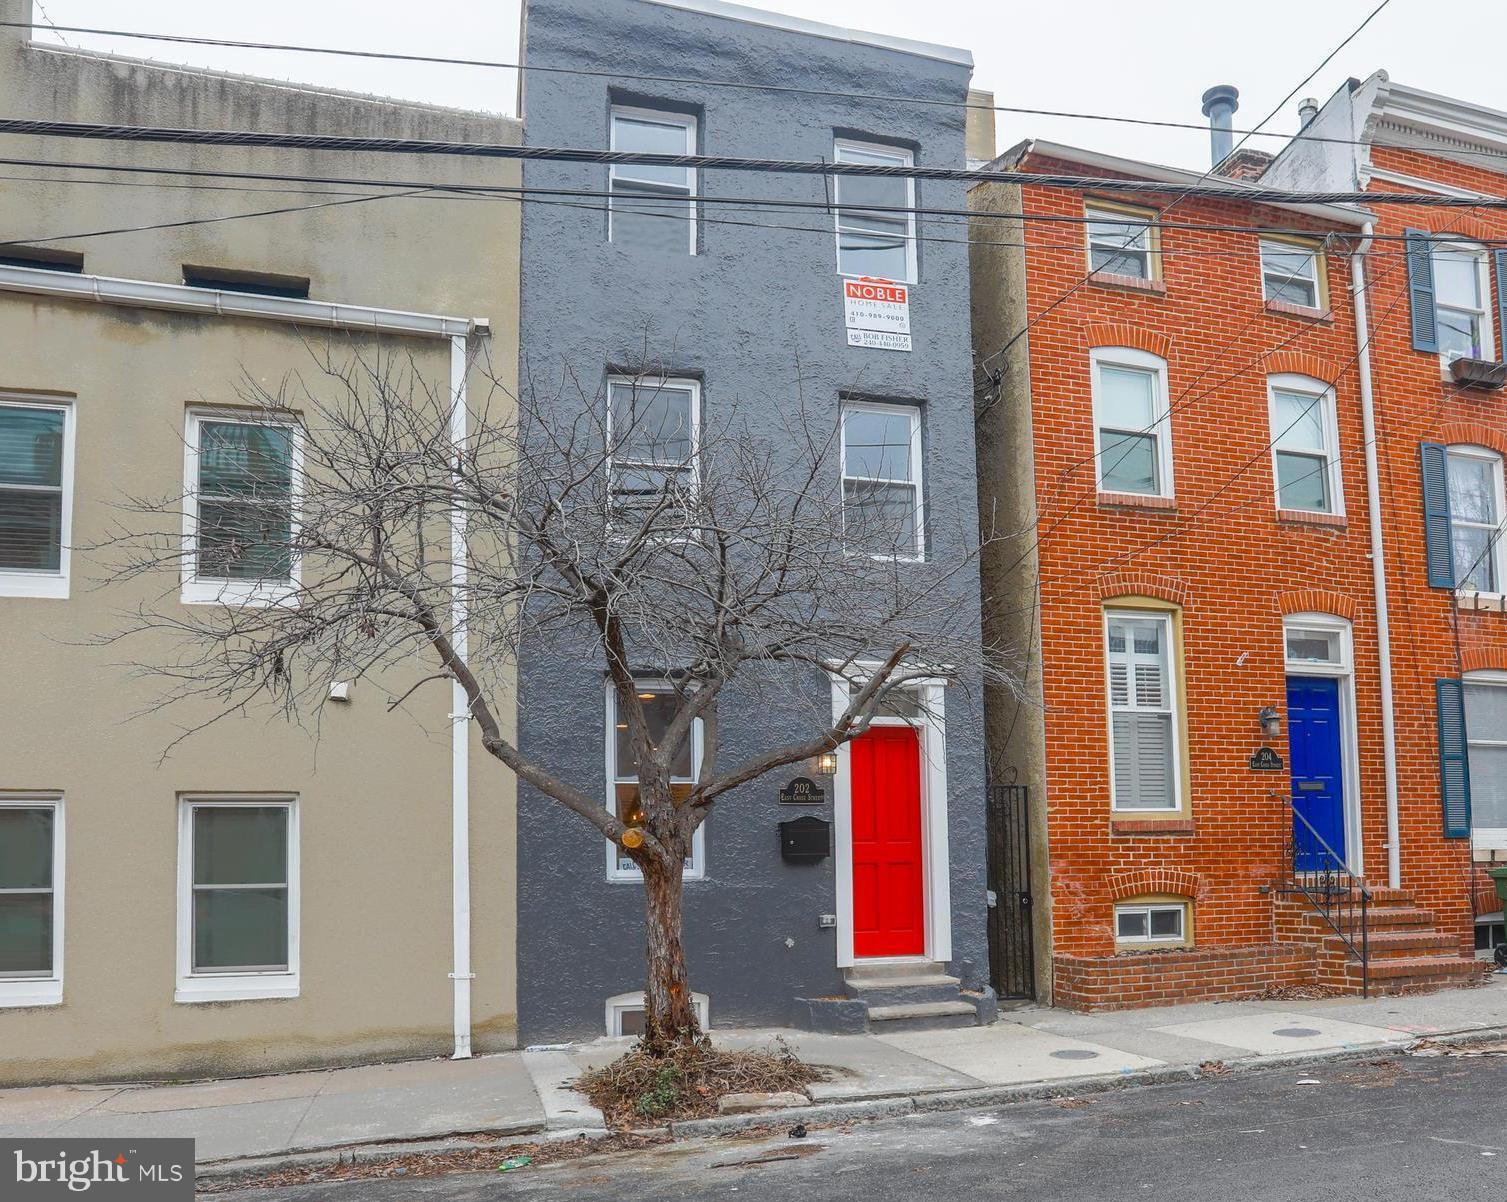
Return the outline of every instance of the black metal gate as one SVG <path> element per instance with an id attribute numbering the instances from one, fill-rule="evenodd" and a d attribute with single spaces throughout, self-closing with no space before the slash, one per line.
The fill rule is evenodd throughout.
<path id="1" fill-rule="evenodd" d="M 1029 833 L 1029 796 L 1027 786 L 990 784 L 987 790 L 987 871 L 992 904 L 989 909 L 988 936 L 992 984 L 999 998 L 1034 999 L 1035 979 Z"/>

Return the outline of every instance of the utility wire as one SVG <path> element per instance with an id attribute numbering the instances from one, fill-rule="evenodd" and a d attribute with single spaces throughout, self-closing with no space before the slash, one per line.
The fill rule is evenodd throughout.
<path id="1" fill-rule="evenodd" d="M 399 62 L 507 70 L 586 77 L 800 95 L 869 103 L 903 104 L 1194 131 L 1207 133 L 1208 126 L 1202 123 L 1131 117 L 1125 115 L 981 103 L 976 101 L 876 93 L 737 80 L 623 72 L 610 70 L 523 63 L 512 61 L 354 49 L 350 48 L 145 32 L 48 23 L 55 32 L 176 44 L 268 51 Z M 1234 128 L 1232 134 L 1355 146 L 1394 146 L 1407 149 L 1407 145 L 1302 133 L 1292 136 L 1273 131 Z M 1459 149 L 1452 154 L 1507 158 L 1507 152 Z M 30 22 L 0 22 L 0 27 L 32 29 Z"/>

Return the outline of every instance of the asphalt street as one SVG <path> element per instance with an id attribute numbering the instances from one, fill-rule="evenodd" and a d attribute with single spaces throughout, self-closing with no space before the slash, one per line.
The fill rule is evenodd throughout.
<path id="1" fill-rule="evenodd" d="M 810 1133 L 806 1139 L 767 1136 L 683 1143 L 510 1173 L 335 1183 L 219 1195 L 229 1202 L 470 1202 L 482 1199 L 569 1199 L 573 1202 L 749 1198 L 762 1202 L 811 1201 L 915 1202 L 933 1198 L 1072 1200 L 1154 1198 L 1161 1202 L 1408 1200 L 1500 1199 L 1507 1195 L 1507 1056 L 1417 1058 L 1399 1055 L 1343 1064 L 1213 1077 L 1185 1084 L 1131 1089 L 1089 1097 L 902 1118 Z"/>

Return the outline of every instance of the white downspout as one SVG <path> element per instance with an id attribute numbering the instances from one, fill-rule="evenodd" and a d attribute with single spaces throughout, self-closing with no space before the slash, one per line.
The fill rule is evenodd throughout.
<path id="1" fill-rule="evenodd" d="M 1382 734 L 1387 823 L 1388 885 L 1395 889 L 1401 886 L 1401 861 L 1395 717 L 1386 576 L 1376 434 L 1370 358 L 1364 258 L 1372 243 L 1373 223 L 1364 224 L 1362 242 L 1351 259 L 1352 283 L 1356 327 L 1369 521 L 1369 532 L 1375 602 L 1382 717 Z"/>
<path id="2" fill-rule="evenodd" d="M 472 1057 L 471 1010 L 471 920 L 469 822 L 469 752 L 470 718 L 468 698 L 459 680 L 452 682 L 451 720 L 452 736 L 452 845 L 453 989 L 454 1059 Z M 463 661 L 467 655 L 467 612 L 464 590 L 467 579 L 467 541 L 465 513 L 459 506 L 451 511 L 451 640 L 456 653 Z M 467 437 L 467 336 L 451 336 L 450 435 L 454 455 L 459 455 Z"/>

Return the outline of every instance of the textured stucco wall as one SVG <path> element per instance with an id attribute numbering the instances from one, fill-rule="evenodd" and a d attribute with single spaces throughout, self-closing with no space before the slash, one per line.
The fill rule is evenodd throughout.
<path id="1" fill-rule="evenodd" d="M 69 599 L 0 599 L 0 791 L 59 791 L 67 809 L 65 980 L 61 1006 L 0 1010 L 0 1083 L 240 1073 L 303 1065 L 446 1052 L 452 1045 L 449 690 L 432 684 L 400 713 L 385 712 L 386 698 L 424 675 L 358 684 L 349 707 L 330 708 L 316 732 L 262 713 L 221 723 L 158 760 L 179 727 L 208 717 L 205 707 L 126 721 L 160 695 L 161 682 L 131 677 L 121 660 L 161 660 L 162 646 L 90 647 L 140 602 L 184 618 L 173 580 L 96 587 L 109 570 L 99 558 L 75 551 Z M 234 403 L 243 373 L 273 391 L 294 370 L 313 380 L 311 353 L 326 344 L 324 332 L 265 322 L 131 309 L 0 292 L 0 392 L 51 393 L 70 402 L 77 419 L 73 533 L 76 546 L 101 543 L 124 517 L 114 506 L 126 496 L 171 497 L 182 488 L 184 413 L 192 405 Z M 87 272 L 179 284 L 184 262 L 310 277 L 314 298 L 491 318 L 490 366 L 509 385 L 516 370 L 518 228 L 515 202 L 386 198 L 366 204 L 54 243 L 84 253 Z M 302 993 L 300 998 L 182 1006 L 173 1002 L 178 793 L 297 793 L 302 840 Z M 517 122 L 30 46 L 13 30 L 0 30 L 0 113 L 133 123 L 517 141 Z M 153 176 L 18 170 L 36 180 L 0 182 L 0 239 L 43 242 L 45 236 L 222 216 L 325 199 L 275 182 L 187 189 L 161 186 Z M 476 748 L 473 759 L 473 917 L 476 935 L 475 1030 L 480 1049 L 511 1047 L 514 1035 L 513 779 Z M 517 167 L 505 164 L 7 138 L 0 153 L 69 162 L 497 183 L 517 182 Z M 386 352 L 405 356 L 442 394 L 449 381 L 449 345 L 436 340 L 388 339 Z M 24 3 L 0 0 L 3 19 L 24 18 Z M 351 347 L 347 335 L 332 336 L 339 356 Z M 506 683 L 498 709 L 512 721 Z"/>
<path id="2" fill-rule="evenodd" d="M 539 205 L 525 213 L 523 316 L 526 372 L 546 387 L 570 369 L 592 394 L 609 365 L 658 360 L 669 372 L 702 376 L 708 415 L 737 400 L 743 413 L 767 412 L 769 433 L 800 392 L 816 414 L 834 415 L 842 391 L 920 402 L 923 413 L 929 527 L 938 533 L 933 560 L 952 558 L 976 524 L 965 226 L 923 220 L 920 232 L 948 240 L 921 244 L 911 316 L 915 350 L 908 355 L 846 348 L 831 219 L 820 212 L 703 214 L 810 228 L 811 232 L 704 223 L 699 255 L 662 259 L 607 242 L 601 212 Z M 866 102 L 715 87 L 638 82 L 628 75 L 677 75 L 963 100 L 968 68 L 909 54 L 630 0 L 538 0 L 527 5 L 525 29 L 528 63 L 622 72 L 616 79 L 535 72 L 526 85 L 526 141 L 535 145 L 606 146 L 610 105 L 616 100 L 697 111 L 703 152 L 813 160 L 831 156 L 834 133 L 911 146 L 920 164 L 963 165 L 964 109 Z M 786 1023 L 793 998 L 840 992 L 833 931 L 818 929 L 818 916 L 835 911 L 833 863 L 791 868 L 778 859 L 775 794 L 792 770 L 724 798 L 706 825 L 707 879 L 686 886 L 686 934 L 694 989 L 708 994 L 714 1026 Z M 521 788 L 519 886 L 520 1038 L 529 1041 L 601 1034 L 604 997 L 643 987 L 642 898 L 638 884 L 606 882 L 601 838 L 579 819 Z M 604 792 L 603 681 L 600 665 L 582 663 L 579 648 L 535 644 L 520 667 L 520 731 L 525 750 L 593 792 Z M 946 700 L 953 956 L 985 972 L 983 746 L 976 682 L 963 682 Z M 733 691 L 721 705 L 725 763 L 803 730 L 801 706 Z M 823 179 L 707 170 L 699 185 L 708 194 L 825 200 Z M 606 168 L 530 164 L 525 177 L 530 186 L 602 189 Z M 963 208 L 962 187 L 921 182 L 919 204 Z M 956 604 L 977 620 L 977 576 L 970 571 L 955 578 Z M 801 681 L 810 705 L 826 705 L 826 680 Z"/>

